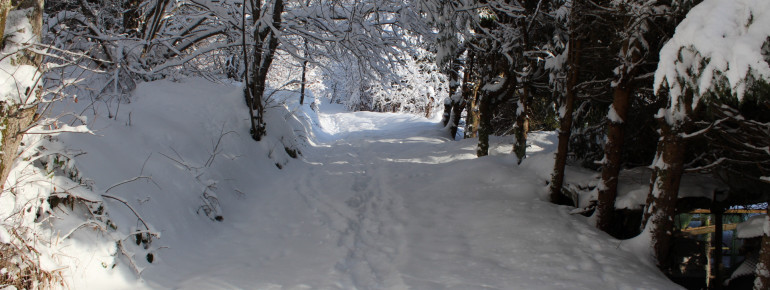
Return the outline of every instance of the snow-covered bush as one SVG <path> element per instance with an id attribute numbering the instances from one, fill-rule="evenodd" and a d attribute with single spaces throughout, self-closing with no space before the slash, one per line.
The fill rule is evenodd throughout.
<path id="1" fill-rule="evenodd" d="M 348 109 L 385 112 L 401 112 L 425 115 L 429 112 L 434 116 L 443 105 L 443 101 L 447 96 L 447 82 L 444 76 L 438 72 L 437 66 L 433 60 L 432 53 L 421 49 L 417 49 L 412 53 L 401 53 L 401 65 L 395 67 L 389 72 L 378 73 L 367 72 L 363 64 L 355 58 L 347 58 L 342 61 L 332 62 L 322 70 L 324 89 L 323 95 L 329 96 L 335 102 L 345 104 Z"/>
<path id="2" fill-rule="evenodd" d="M 73 253 L 78 251 L 68 248 L 74 247 L 79 249 L 78 242 L 84 239 L 104 245 L 107 257 L 99 259 L 105 269 L 115 268 L 121 259 L 138 275 L 142 270 L 135 260 L 140 259 L 152 262 L 153 255 L 149 247 L 153 240 L 159 236 L 126 201 L 109 193 L 111 189 L 123 184 L 117 184 L 100 193 L 94 190 L 92 181 L 80 174 L 73 157 L 84 152 L 70 150 L 58 140 L 58 135 L 65 132 L 88 132 L 85 125 L 71 127 L 53 120 L 46 120 L 25 135 L 23 153 L 14 165 L 0 200 L 0 252 L 2 256 L 0 283 L 14 286 L 20 289 L 39 289 L 57 287 L 67 287 L 76 268 L 84 266 Z M 135 214 L 136 226 L 114 221 L 110 214 L 111 209 L 104 199 L 111 199 L 129 208 Z"/>

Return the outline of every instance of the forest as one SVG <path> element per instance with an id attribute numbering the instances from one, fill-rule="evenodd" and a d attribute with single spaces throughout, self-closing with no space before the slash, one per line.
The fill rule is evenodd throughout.
<path id="1" fill-rule="evenodd" d="M 546 220 L 579 219 L 602 235 L 594 245 L 605 249 L 615 242 L 641 257 L 633 263 L 653 265 L 644 275 L 661 276 L 689 289 L 769 289 L 770 279 L 770 0 L 29 0 L 0 0 L 0 151 L 0 289 L 114 288 L 107 277 L 99 285 L 88 282 L 89 273 L 119 271 L 126 288 L 244 289 L 236 281 L 255 283 L 246 276 L 231 278 L 232 284 L 194 284 L 193 278 L 173 282 L 152 278 L 154 265 L 172 265 L 174 249 L 196 249 L 194 233 L 226 236 L 223 224 L 247 221 L 247 202 L 277 221 L 260 225 L 278 235 L 292 235 L 290 213 L 296 205 L 336 235 L 339 247 L 353 249 L 331 268 L 347 278 L 321 282 L 249 284 L 261 289 L 474 289 L 483 287 L 406 278 L 410 263 L 403 260 L 429 237 L 412 227 L 422 215 L 409 211 L 435 197 L 438 209 L 452 188 L 463 188 L 470 204 L 480 188 L 500 187 L 476 196 L 507 194 L 505 198 L 537 197 L 554 215 L 525 214 L 541 232 Z M 740 270 L 740 263 L 723 264 L 723 255 L 739 251 L 721 233 L 737 229 L 728 239 L 744 239 L 741 257 L 755 259 L 753 269 Z M 510 284 L 489 282 L 496 289 L 571 289 L 557 284 Z M 429 172 L 413 187 L 395 184 L 401 172 Z M 89 253 L 106 253 L 94 270 L 76 270 Z M 278 186 L 296 187 L 298 202 L 286 196 L 269 199 L 261 192 L 289 190 Z M 431 155 L 440 168 L 401 165 L 398 160 L 422 160 Z M 649 290 L 677 284 L 637 285 L 619 276 L 608 280 Z M 446 212 L 445 221 L 469 215 L 461 204 Z M 294 264 L 288 262 L 277 277 L 322 275 L 315 272 L 288 274 Z M 421 200 L 404 194 L 423 187 L 434 194 Z M 519 224 L 511 219 L 480 218 L 480 224 Z M 693 221 L 701 219 L 708 237 L 695 238 Z M 268 215 L 280 202 L 286 202 L 287 210 Z M 298 222 L 299 232 L 321 231 Z M 350 147 L 348 154 L 323 148 Z M 518 245 L 519 241 L 502 239 L 494 243 Z M 487 184 L 484 174 L 501 178 Z M 556 270 L 543 265 L 543 277 Z M 603 270 L 584 269 L 589 277 Z M 386 147 L 413 142 L 414 146 Z"/>

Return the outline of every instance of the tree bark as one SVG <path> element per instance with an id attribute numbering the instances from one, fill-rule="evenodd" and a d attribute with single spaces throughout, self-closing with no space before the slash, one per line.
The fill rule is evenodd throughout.
<path id="1" fill-rule="evenodd" d="M 445 128 L 449 123 L 451 118 L 451 114 L 452 106 L 451 101 L 447 99 L 444 103 L 444 108 L 442 116 L 442 124 Z M 450 96 L 451 98 L 451 93 Z"/>
<path id="2" fill-rule="evenodd" d="M 491 101 L 492 97 L 489 92 L 483 92 L 478 100 L 478 112 L 479 110 L 478 118 L 479 120 L 478 135 L 477 157 L 487 156 L 489 152 L 489 136 L 492 130 L 491 125 Z"/>
<path id="3" fill-rule="evenodd" d="M 471 76 L 475 71 L 476 54 L 469 50 L 468 58 L 464 75 L 462 87 L 463 98 L 465 102 L 467 115 L 466 116 L 466 125 L 464 133 L 464 138 L 474 138 L 477 136 L 478 120 L 478 115 L 477 98 L 479 87 L 478 81 L 472 81 Z"/>
<path id="4" fill-rule="evenodd" d="M 565 99 L 562 109 L 558 139 L 558 145 L 555 160 L 554 170 L 550 186 L 550 200 L 555 203 L 560 204 L 566 204 L 566 199 L 562 191 L 564 179 L 569 140 L 571 135 L 571 130 L 573 118 L 573 110 L 575 98 L 575 89 L 579 74 L 579 58 L 581 42 L 573 35 L 570 39 L 568 46 L 568 70 Z"/>
<path id="5" fill-rule="evenodd" d="M 526 155 L 527 136 L 529 129 L 529 119 L 527 113 L 528 110 L 529 96 L 530 91 L 527 82 L 522 83 L 523 87 L 521 92 L 517 110 L 516 123 L 515 122 L 514 134 L 516 139 L 513 150 L 516 155 L 518 160 L 518 164 L 521 164 Z"/>
<path id="6" fill-rule="evenodd" d="M 300 105 L 304 104 L 305 95 L 306 81 L 306 74 L 308 61 L 305 59 L 302 64 L 301 88 L 300 93 Z M 308 50 L 308 44 L 307 39 L 304 39 L 304 54 L 305 58 L 307 58 Z"/>
<path id="7" fill-rule="evenodd" d="M 258 28 L 254 31 L 255 39 L 255 58 L 252 67 L 253 74 L 251 84 L 250 108 L 255 111 L 256 130 L 252 134 L 253 138 L 258 142 L 266 133 L 266 125 L 264 121 L 264 114 L 265 110 L 263 96 L 266 88 L 267 74 L 272 63 L 274 54 L 279 44 L 278 37 L 270 27 Z M 272 14 L 272 26 L 278 30 L 281 26 L 281 16 L 284 6 L 283 0 L 276 0 L 273 7 Z M 262 2 L 258 0 L 253 9 L 255 15 L 256 15 Z"/>
<path id="8" fill-rule="evenodd" d="M 9 0 L 0 0 L 0 40 L 4 40 L 0 42 L 0 50 L 4 49 L 5 43 L 5 36 L 4 34 L 7 15 L 11 7 L 11 1 Z"/>
<path id="9" fill-rule="evenodd" d="M 628 37 L 622 41 L 619 55 L 623 56 L 620 67 L 616 73 L 615 86 L 613 90 L 613 103 L 609 114 L 615 114 L 614 119 L 608 115 L 607 122 L 608 122 L 607 143 L 605 144 L 602 171 L 602 178 L 598 193 L 598 200 L 596 212 L 597 218 L 596 222 L 598 228 L 613 235 L 615 227 L 613 220 L 617 193 L 618 181 L 622 158 L 622 149 L 624 144 L 625 126 L 630 105 L 630 99 L 633 92 L 632 84 L 638 70 L 637 64 L 641 59 L 644 48 L 638 39 Z M 625 19 L 624 30 L 627 32 L 635 29 L 640 16 L 629 14 L 625 7 L 621 5 L 621 14 Z"/>
<path id="10" fill-rule="evenodd" d="M 660 137 L 655 158 L 652 164 L 653 172 L 651 179 L 650 189 L 643 214 L 642 224 L 645 228 L 642 232 L 648 231 L 651 236 L 651 246 L 659 267 L 665 270 L 670 267 L 667 263 L 674 227 L 673 217 L 676 212 L 676 206 L 681 178 L 684 171 L 684 163 L 686 143 L 682 136 L 690 125 L 690 117 L 692 113 L 693 94 L 692 90 L 686 90 L 674 107 L 669 107 L 665 110 L 671 111 L 676 110 L 684 114 L 683 118 L 669 123 L 665 117 L 660 117 L 658 121 L 660 125 Z"/>
<path id="11" fill-rule="evenodd" d="M 653 164 L 654 170 L 651 183 L 651 189 L 646 202 L 642 223 L 650 233 L 653 252 L 660 267 L 665 269 L 669 266 L 665 262 L 668 257 L 674 225 L 673 218 L 675 212 L 681 178 L 684 168 L 684 156 L 686 145 L 680 134 L 679 126 L 669 125 L 665 120 L 661 120 L 661 138 L 659 142 L 655 160 Z"/>
<path id="12" fill-rule="evenodd" d="M 480 88 L 480 84 L 475 84 L 470 90 L 469 95 L 469 99 L 467 111 L 465 138 L 474 138 L 478 137 L 478 129 L 480 125 L 479 92 Z"/>
<path id="13" fill-rule="evenodd" d="M 754 283 L 754 290 L 761 290 L 770 288 L 770 234 L 766 230 L 762 237 L 761 244 L 759 261 L 756 267 L 755 271 L 756 277 Z M 768 207 L 765 219 L 765 223 L 770 223 L 770 207 Z M 767 228 L 767 225 L 764 227 Z"/>
<path id="14" fill-rule="evenodd" d="M 465 50 L 461 48 L 448 63 L 448 67 L 445 72 L 449 79 L 448 94 L 448 99 L 449 103 L 445 103 L 443 119 L 443 125 L 448 128 L 450 138 L 454 139 L 458 129 L 459 120 L 462 110 L 463 93 L 461 85 L 460 72 L 462 69 L 462 63 L 460 59 Z"/>
<path id="15" fill-rule="evenodd" d="M 615 202 L 617 194 L 618 180 L 620 170 L 622 150 L 624 141 L 625 129 L 625 121 L 628 115 L 630 91 L 627 85 L 619 85 L 614 88 L 612 110 L 614 110 L 615 114 L 619 120 L 615 121 L 608 119 L 608 125 L 607 142 L 605 145 L 605 152 L 604 163 L 602 167 L 602 178 L 598 193 L 598 202 L 596 210 L 597 217 L 596 224 L 599 229 L 612 234 L 614 228 L 613 219 L 615 207 Z"/>
<path id="16" fill-rule="evenodd" d="M 35 121 L 35 114 L 37 110 L 37 105 L 17 104 L 0 103 L 0 123 L 4 124 L 4 128 L 0 131 L 2 137 L 0 161 L 0 189 L 4 189 L 13 164 L 18 156 L 18 150 L 23 137 L 24 131 L 32 125 Z M 31 12 L 28 16 L 35 38 L 32 42 L 40 42 L 41 38 L 44 0 L 25 0 L 17 2 L 17 9 L 23 9 L 32 8 Z M 24 51 L 19 59 L 19 65 L 28 65 L 40 68 L 42 57 L 29 51 Z M 40 79 L 36 80 L 37 86 L 32 88 L 19 88 L 19 90 L 27 92 L 27 98 L 34 98 L 39 101 L 40 93 Z M 4 26 L 7 15 L 10 9 L 10 1 L 2 0 L 3 10 L 0 14 L 0 21 Z M 37 78 L 41 78 L 38 74 Z"/>
<path id="17" fill-rule="evenodd" d="M 517 163 L 520 164 L 526 156 L 527 135 L 529 130 L 529 120 L 527 115 L 531 90 L 531 75 L 536 65 L 531 59 L 525 59 L 524 63 L 526 67 L 525 74 L 521 79 L 521 86 L 516 114 L 516 120 L 514 128 L 515 142 L 513 147 L 513 151 L 517 157 Z M 525 30 L 522 36 L 522 48 L 526 51 L 532 50 L 531 43 L 529 39 L 529 31 L 527 28 L 527 19 L 525 16 L 517 24 Z M 526 3 L 527 14 L 535 16 L 534 12 L 536 0 Z M 520 53 L 525 57 L 523 51 Z"/>
<path id="18" fill-rule="evenodd" d="M 453 102 L 452 106 L 450 127 L 449 128 L 450 135 L 453 140 L 457 134 L 459 123 L 464 106 L 464 105 L 461 99 L 460 101 L 454 102 Z"/>
<path id="19" fill-rule="evenodd" d="M 155 4 L 150 10 L 148 14 L 149 18 L 144 21 L 141 29 L 140 34 L 145 40 L 149 41 L 154 39 L 157 33 L 160 29 L 161 24 L 164 20 L 165 10 L 170 0 L 158 0 Z"/>

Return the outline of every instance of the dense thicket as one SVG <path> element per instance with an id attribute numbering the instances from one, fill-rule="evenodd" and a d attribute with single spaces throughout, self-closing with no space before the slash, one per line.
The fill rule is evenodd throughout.
<path id="1" fill-rule="evenodd" d="M 766 13 L 767 6 L 755 0 L 729 4 L 713 1 L 647 1 L 459 1 L 452 4 L 424 1 L 434 13 L 429 19 L 445 21 L 434 25 L 438 31 L 439 62 L 450 80 L 450 92 L 458 86 L 463 94 L 450 95 L 445 107 L 444 120 L 452 136 L 465 107 L 466 137 L 479 137 L 478 156 L 487 155 L 489 134 L 514 135 L 515 143 L 513 150 L 521 162 L 525 155 L 527 123 L 540 124 L 552 129 L 559 122 L 559 143 L 551 186 L 551 201 L 572 204 L 572 194 L 565 191 L 564 170 L 568 162 L 602 171 L 596 197 L 589 210 L 595 210 L 597 226 L 612 234 L 627 236 L 629 229 L 617 222 L 618 214 L 615 209 L 619 172 L 624 168 L 654 164 L 653 182 L 641 225 L 651 234 L 654 253 L 661 267 L 667 270 L 673 231 L 672 216 L 685 209 L 704 205 L 676 203 L 681 175 L 685 173 L 711 174 L 730 189 L 721 195 L 712 194 L 708 199 L 722 207 L 767 201 L 764 163 L 768 153 L 757 152 L 766 147 L 762 131 L 768 124 L 760 115 L 767 114 L 765 70 L 768 62 L 768 32 L 755 27 L 758 15 Z M 718 30 L 724 38 L 743 39 L 753 35 L 751 50 L 761 54 L 748 69 L 741 66 L 745 61 L 708 46 L 698 37 Z M 693 7 L 719 8 L 700 16 L 738 22 L 727 30 L 702 24 L 685 26 L 692 31 L 678 32 L 684 40 L 679 56 L 674 50 L 660 54 L 682 20 Z M 667 73 L 668 90 L 661 89 L 661 81 L 653 82 L 657 71 L 658 80 L 662 71 L 669 70 L 677 73 Z M 736 73 L 731 62 L 736 62 L 743 71 Z"/>

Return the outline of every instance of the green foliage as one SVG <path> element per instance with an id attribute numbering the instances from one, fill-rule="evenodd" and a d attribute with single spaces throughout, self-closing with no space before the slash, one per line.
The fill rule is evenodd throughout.
<path id="1" fill-rule="evenodd" d="M 758 106 L 762 105 L 766 107 L 770 102 L 770 80 L 766 79 L 762 79 L 748 78 L 750 83 L 747 91 L 744 96 L 744 104 L 753 104 Z"/>
<path id="2" fill-rule="evenodd" d="M 606 117 L 609 107 L 609 103 L 589 100 L 583 100 L 576 104 L 577 109 L 574 115 L 572 134 L 570 137 L 569 152 L 569 160 L 580 163 L 584 167 L 594 169 L 600 168 L 595 162 L 602 159 L 604 155 L 604 146 L 606 131 Z"/>
<path id="3" fill-rule="evenodd" d="M 560 125 L 559 120 L 555 106 L 554 107 L 553 97 L 549 96 L 547 97 L 535 95 L 530 101 L 530 111 L 528 115 L 530 118 L 530 122 L 529 126 L 531 131 L 552 131 L 557 129 Z"/>

